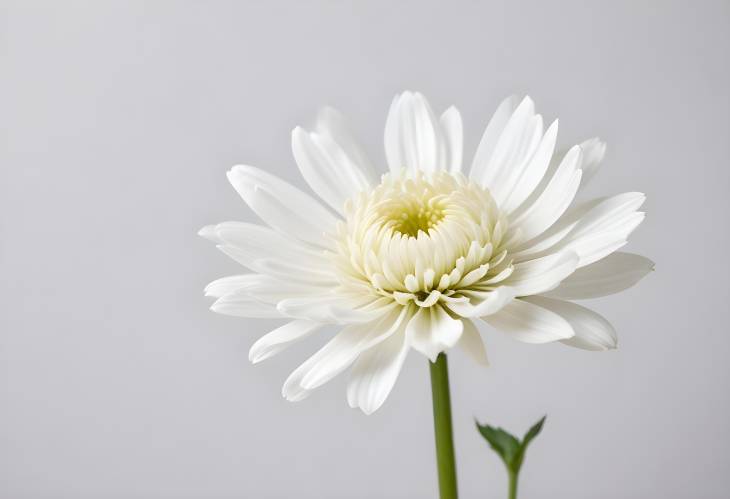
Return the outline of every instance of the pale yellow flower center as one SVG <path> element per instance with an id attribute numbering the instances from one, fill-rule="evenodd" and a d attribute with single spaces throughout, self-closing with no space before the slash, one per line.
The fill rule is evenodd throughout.
<path id="1" fill-rule="evenodd" d="M 414 174 L 384 175 L 380 185 L 349 200 L 345 207 L 345 221 L 338 226 L 336 263 L 344 293 L 349 289 L 356 295 L 366 288 L 376 295 L 389 298 L 403 305 L 413 302 L 422 307 L 431 306 L 443 301 L 467 299 L 469 292 L 489 292 L 512 271 L 512 265 L 506 250 L 507 223 L 488 191 L 459 174 L 440 172 L 429 174 L 419 172 Z"/>

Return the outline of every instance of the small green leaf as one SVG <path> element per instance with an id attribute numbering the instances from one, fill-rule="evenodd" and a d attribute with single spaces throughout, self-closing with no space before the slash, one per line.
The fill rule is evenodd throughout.
<path id="1" fill-rule="evenodd" d="M 520 444 L 520 447 L 517 453 L 514 464 L 514 471 L 518 472 L 522 465 L 522 464 L 526 450 L 529 444 L 541 431 L 546 418 L 544 415 L 539 421 L 528 430 Z"/>
<path id="2" fill-rule="evenodd" d="M 526 450 L 529 444 L 541 431 L 545 421 L 546 415 L 535 424 L 529 429 L 521 441 L 501 428 L 497 428 L 487 425 L 481 425 L 476 421 L 477 429 L 487 441 L 493 450 L 499 454 L 506 466 L 509 477 L 509 498 L 516 498 L 517 485 L 519 473 L 523 462 Z"/>
<path id="3" fill-rule="evenodd" d="M 513 436 L 501 428 L 497 428 L 487 425 L 480 425 L 477 421 L 477 429 L 490 445 L 495 452 L 501 457 L 507 467 L 511 468 L 513 462 L 520 449 L 520 442 Z"/>
<path id="4" fill-rule="evenodd" d="M 523 439 L 523 446 L 527 446 L 530 442 L 532 440 L 541 432 L 543 425 L 546 419 L 546 416 L 543 416 L 536 424 L 531 427 L 525 435 Z"/>
<path id="5" fill-rule="evenodd" d="M 510 473 L 518 474 L 521 467 L 528 444 L 541 432 L 546 416 L 545 416 L 530 428 L 521 441 L 501 428 L 496 428 L 489 425 L 480 425 L 477 421 L 477 429 L 487 441 L 491 447 L 501 457 Z"/>

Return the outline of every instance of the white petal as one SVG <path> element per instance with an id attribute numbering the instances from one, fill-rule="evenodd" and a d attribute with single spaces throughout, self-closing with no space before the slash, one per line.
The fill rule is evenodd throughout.
<path id="1" fill-rule="evenodd" d="M 625 244 L 629 235 L 644 220 L 644 213 L 636 211 L 646 199 L 642 193 L 630 192 L 606 198 L 591 200 L 572 207 L 557 223 L 542 235 L 520 246 L 514 256 L 516 261 L 532 258 L 559 251 L 568 250 L 576 252 L 579 257 L 579 268 L 601 259 Z"/>
<path id="2" fill-rule="evenodd" d="M 369 188 L 371 183 L 359 166 L 328 133 L 308 132 L 298 126 L 292 133 L 292 148 L 293 154 L 302 175 L 314 192 L 338 212 L 342 213 L 345 201 L 356 194 Z"/>
<path id="3" fill-rule="evenodd" d="M 509 286 L 515 290 L 516 296 L 525 296 L 543 293 L 557 287 L 560 282 L 575 271 L 578 261 L 578 257 L 574 252 L 567 251 L 532 260 L 515 264 L 512 274 L 503 281 L 505 285 Z"/>
<path id="4" fill-rule="evenodd" d="M 443 113 L 440 118 L 440 122 L 444 138 L 448 151 L 448 170 L 453 173 L 460 172 L 462 167 L 463 143 L 463 124 L 461 115 L 457 108 L 452 106 Z"/>
<path id="5" fill-rule="evenodd" d="M 477 364 L 485 366 L 489 365 L 485 347 L 480 334 L 474 322 L 468 319 L 464 319 L 463 321 L 464 330 L 458 344 Z"/>
<path id="6" fill-rule="evenodd" d="M 562 341 L 562 343 L 581 349 L 599 351 L 617 348 L 617 335 L 612 325 L 602 316 L 591 310 L 573 303 L 536 296 L 525 299 L 533 304 L 555 312 L 569 322 L 575 333 L 573 337 Z"/>
<path id="7" fill-rule="evenodd" d="M 259 318 L 281 318 L 282 314 L 278 311 L 274 305 L 262 302 L 244 293 L 235 292 L 226 295 L 216 300 L 210 308 L 213 311 L 222 314 L 240 317 Z"/>
<path id="8" fill-rule="evenodd" d="M 516 296 L 516 290 L 507 286 L 501 286 L 493 290 L 481 292 L 479 291 L 464 291 L 463 294 L 470 300 L 467 302 L 450 302 L 445 305 L 455 314 L 466 318 L 481 317 L 495 313 L 505 305 L 511 301 Z"/>
<path id="9" fill-rule="evenodd" d="M 352 162 L 356 164 L 369 185 L 375 185 L 379 183 L 379 175 L 359 143 L 354 137 L 343 115 L 338 111 L 331 107 L 324 107 L 318 114 L 315 128 L 318 133 L 331 137 L 333 141 L 337 143 L 347 155 Z"/>
<path id="10" fill-rule="evenodd" d="M 501 102 L 488 124 L 482 137 L 474 157 L 470 172 L 470 178 L 474 180 L 482 179 L 487 166 L 491 159 L 498 141 L 508 121 L 514 112 L 520 102 L 516 96 L 510 96 Z"/>
<path id="11" fill-rule="evenodd" d="M 249 360 L 253 363 L 258 363 L 278 353 L 294 343 L 309 336 L 323 326 L 322 324 L 305 320 L 294 320 L 270 332 L 262 337 L 254 343 L 249 352 Z"/>
<path id="12" fill-rule="evenodd" d="M 403 308 L 391 312 L 379 320 L 372 323 L 347 326 L 341 331 L 317 353 L 319 360 L 301 379 L 300 386 L 307 390 L 312 390 L 327 382 L 352 364 L 355 359 L 363 352 L 375 346 L 397 331 L 407 314 L 407 309 Z"/>
<path id="13" fill-rule="evenodd" d="M 292 372 L 285 382 L 282 389 L 282 394 L 288 401 L 298 401 L 307 397 L 315 387 L 313 385 L 303 386 L 303 379 L 314 371 L 320 382 L 318 386 L 340 373 L 365 349 L 372 345 L 373 333 L 375 323 L 368 323 L 355 326 L 348 326 L 340 331 L 323 347 Z"/>
<path id="14" fill-rule="evenodd" d="M 574 146 L 560 164 L 555 173 L 542 191 L 538 187 L 528 199 L 512 215 L 511 225 L 520 231 L 521 239 L 526 241 L 542 233 L 555 223 L 571 203 L 580 184 L 581 172 L 579 168 L 581 160 L 581 152 L 579 146 Z"/>
<path id="15" fill-rule="evenodd" d="M 530 157 L 529 161 L 525 161 L 520 165 L 515 165 L 515 174 L 511 177 L 512 183 L 508 186 L 509 191 L 499 205 L 501 210 L 507 213 L 511 213 L 525 201 L 534 191 L 542 180 L 548 168 L 554 151 L 557 138 L 558 126 L 557 120 L 550 125 L 534 154 Z M 521 170 L 516 170 L 521 166 Z"/>
<path id="16" fill-rule="evenodd" d="M 390 393 L 401 370 L 409 349 L 402 324 L 400 330 L 379 344 L 362 353 L 353 366 L 347 388 L 347 396 L 350 407 L 355 408 L 359 407 L 365 414 L 371 414 L 382 405 Z"/>
<path id="17" fill-rule="evenodd" d="M 525 168 L 534 154 L 541 140 L 543 131 L 543 125 L 542 116 L 534 114 L 534 104 L 530 98 L 526 97 L 513 113 L 499 139 L 493 153 L 480 178 L 473 178 L 477 183 L 484 187 L 489 189 L 497 204 L 502 207 L 505 201 L 518 182 Z"/>
<path id="18" fill-rule="evenodd" d="M 419 93 L 405 92 L 395 98 L 391 107 L 385 128 L 385 153 L 391 172 L 397 172 L 403 169 L 410 171 L 421 170 L 425 172 L 431 172 L 444 169 L 446 161 L 446 151 L 440 125 L 424 96 Z"/>
<path id="19" fill-rule="evenodd" d="M 322 288 L 311 285 L 284 280 L 279 280 L 268 275 L 256 274 L 249 274 L 220 279 L 209 284 L 206 288 L 206 296 L 213 296 L 217 298 L 228 297 L 218 304 L 237 301 L 246 302 L 250 300 L 274 306 L 279 302 L 285 299 L 321 294 L 325 292 Z"/>
<path id="20" fill-rule="evenodd" d="M 226 277 L 218 279 L 208 284 L 205 289 L 205 296 L 209 296 L 219 298 L 227 294 L 229 294 L 244 288 L 249 285 L 250 281 L 255 274 L 248 274 L 246 275 L 239 275 Z"/>
<path id="21" fill-rule="evenodd" d="M 422 353 L 434 363 L 439 353 L 440 353 L 456 344 L 461 336 L 463 329 L 463 324 L 461 320 L 452 318 L 441 306 L 437 305 L 426 308 L 419 308 L 406 327 L 406 333 L 410 346 Z"/>
<path id="22" fill-rule="evenodd" d="M 221 243 L 217 236 L 215 230 L 216 225 L 208 225 L 199 230 L 198 235 L 211 241 L 215 243 Z"/>
<path id="23" fill-rule="evenodd" d="M 311 197 L 293 186 L 274 176 L 254 167 L 239 165 L 228 171 L 229 181 L 254 212 L 270 226 L 282 233 L 313 244 L 328 247 L 324 234 L 334 229 L 337 219 L 325 208 Z"/>
<path id="24" fill-rule="evenodd" d="M 497 329 L 506 333 L 519 341 L 538 344 L 562 340 L 570 338 L 575 334 L 570 324 L 556 313 L 521 299 L 515 299 L 498 312 L 482 319 Z"/>
<path id="25" fill-rule="evenodd" d="M 583 158 L 581 168 L 583 172 L 581 183 L 581 187 L 585 186 L 593 177 L 598 170 L 606 152 L 606 143 L 597 138 L 592 138 L 581 143 L 580 146 L 583 152 Z"/>
<path id="26" fill-rule="evenodd" d="M 287 260 L 271 258 L 263 258 L 256 261 L 252 268 L 258 272 L 269 275 L 284 281 L 295 281 L 299 284 L 321 287 L 334 287 L 338 282 L 337 277 L 334 272 L 332 267 L 319 264 L 314 264 L 291 259 Z M 225 247 L 218 247 L 223 251 L 235 258 L 236 253 Z"/>
<path id="27" fill-rule="evenodd" d="M 570 300 L 577 299 L 586 299 L 604 296 L 619 292 L 631 287 L 654 269 L 654 262 L 642 256 L 629 253 L 615 252 L 600 260 L 585 267 L 579 269 L 562 281 L 560 285 L 546 295 L 552 297 Z"/>
<path id="28" fill-rule="evenodd" d="M 290 317 L 310 320 L 323 323 L 340 324 L 367 323 L 374 320 L 396 307 L 393 303 L 381 307 L 367 307 L 368 303 L 353 300 L 335 293 L 317 295 L 310 295 L 284 299 L 278 303 L 277 308 L 284 315 Z M 364 300 L 371 300 L 371 304 L 376 302 L 371 298 L 365 296 Z"/>
<path id="29" fill-rule="evenodd" d="M 268 227 L 254 224 L 239 222 L 226 222 L 205 228 L 205 237 L 218 243 L 221 250 L 239 263 L 255 271 L 260 271 L 257 262 L 263 259 L 276 259 L 284 261 L 297 261 L 308 266 L 319 267 L 326 266 L 328 262 L 322 251 L 316 251 L 304 246 L 301 242 L 283 235 Z"/>

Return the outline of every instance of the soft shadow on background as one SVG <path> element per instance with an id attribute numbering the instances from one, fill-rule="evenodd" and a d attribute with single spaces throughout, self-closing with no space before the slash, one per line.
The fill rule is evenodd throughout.
<path id="1" fill-rule="evenodd" d="M 620 350 L 608 353 L 584 352 L 559 345 L 530 346 L 485 330 L 492 368 L 482 370 L 455 352 L 451 360 L 460 489 L 464 498 L 503 498 L 507 484 L 501 465 L 474 430 L 474 416 L 521 432 L 546 412 L 546 428 L 527 456 L 521 487 L 522 497 L 577 499 L 727 497 L 730 434 L 729 231 L 730 4 L 726 2 L 468 2 L 433 5 L 422 2 L 17 2 L 2 5 L 0 212 L 0 498 L 435 498 L 436 484 L 427 361 L 413 353 L 386 406 L 369 418 L 347 407 L 342 376 L 299 405 L 280 397 L 281 382 L 322 340 L 309 341 L 256 367 L 247 362 L 248 346 L 277 321 L 235 319 L 211 313 L 201 291 L 209 280 L 241 270 L 195 233 L 204 224 L 228 220 L 256 220 L 225 180 L 225 171 L 236 162 L 258 165 L 303 187 L 290 153 L 289 134 L 294 125 L 310 123 L 319 105 L 332 104 L 346 113 L 372 154 L 382 164 L 382 129 L 392 95 L 404 89 L 422 90 L 440 110 L 453 103 L 464 113 L 468 159 L 496 104 L 509 93 L 530 94 L 548 121 L 559 116 L 564 146 L 598 134 L 609 143 L 606 165 L 590 185 L 590 195 L 645 191 L 647 218 L 626 249 L 655 259 L 658 270 L 629 292 L 588 303 L 611 320 L 620 334 Z"/>

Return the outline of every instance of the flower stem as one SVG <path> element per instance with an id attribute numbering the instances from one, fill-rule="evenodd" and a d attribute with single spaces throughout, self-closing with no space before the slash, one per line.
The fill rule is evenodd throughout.
<path id="1" fill-rule="evenodd" d="M 457 499 L 457 491 L 456 472 L 452 425 L 447 356 L 441 352 L 435 362 L 429 363 L 430 367 L 436 450 L 440 499 Z"/>
<path id="2" fill-rule="evenodd" d="M 518 473 L 511 471 L 509 473 L 509 488 L 508 499 L 516 499 L 517 495 L 517 485 Z"/>

